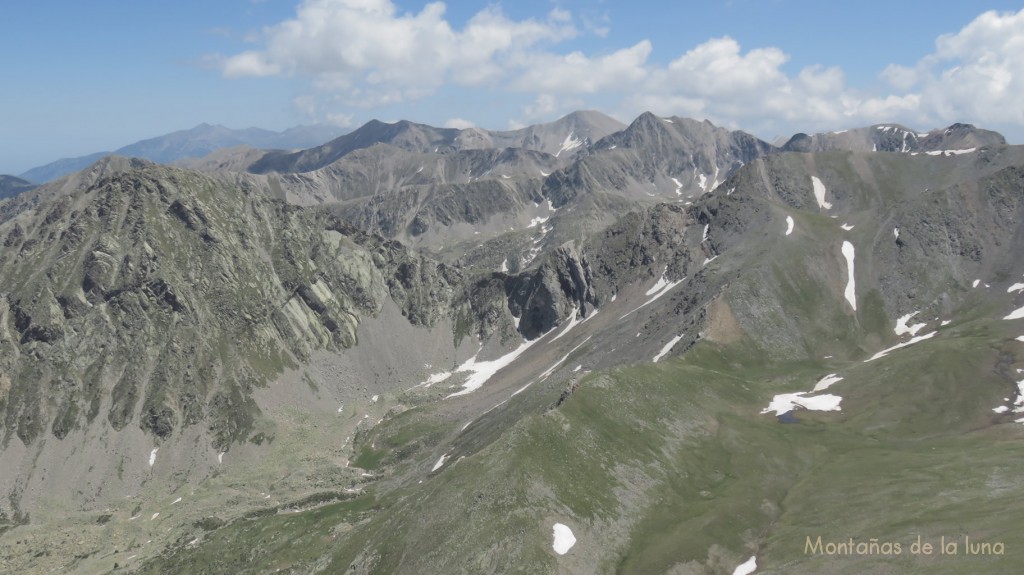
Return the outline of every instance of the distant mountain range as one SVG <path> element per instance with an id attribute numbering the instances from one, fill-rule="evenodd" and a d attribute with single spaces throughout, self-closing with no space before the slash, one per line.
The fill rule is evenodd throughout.
<path id="1" fill-rule="evenodd" d="M 264 149 L 302 149 L 317 146 L 340 135 L 345 131 L 334 126 L 320 125 L 299 126 L 278 132 L 258 128 L 232 129 L 222 126 L 203 123 L 193 128 L 139 141 L 120 148 L 112 152 L 100 152 L 73 158 L 64 158 L 29 170 L 19 175 L 23 179 L 35 183 L 45 183 L 86 168 L 103 157 L 111 154 L 146 159 L 159 163 L 172 163 L 183 159 L 203 157 L 217 150 L 238 146 L 247 146 Z"/>
<path id="2" fill-rule="evenodd" d="M 32 183 L 23 179 L 8 175 L 0 175 L 0 200 L 12 197 L 36 187 Z"/>

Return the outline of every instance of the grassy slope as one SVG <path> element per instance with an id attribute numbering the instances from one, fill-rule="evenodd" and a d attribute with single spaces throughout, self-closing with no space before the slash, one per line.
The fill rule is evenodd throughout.
<path id="1" fill-rule="evenodd" d="M 305 573 L 316 564 L 359 573 L 688 573 L 727 573 L 756 552 L 763 573 L 1005 573 L 1024 548 L 1024 537 L 1014 525 L 1024 513 L 1019 494 L 1024 478 L 1024 428 L 990 412 L 1010 391 L 1007 383 L 992 374 L 1007 339 L 998 324 L 979 319 L 875 362 L 829 366 L 804 363 L 765 364 L 734 349 L 702 344 L 683 359 L 589 375 L 571 399 L 557 410 L 529 415 L 487 447 L 432 474 L 424 455 L 417 475 L 395 491 L 297 514 L 238 521 L 212 534 L 195 550 L 180 547 L 146 572 L 267 572 L 280 568 Z M 845 397 L 841 413 L 802 413 L 793 425 L 759 413 L 774 393 L 807 390 L 820 375 L 835 370 L 846 378 L 829 390 Z M 1006 557 L 908 557 L 909 545 L 919 533 L 925 541 L 966 535 L 1006 545 Z M 878 539 L 904 542 L 903 557 L 808 557 L 803 552 L 807 535 L 829 541 Z M 565 557 L 551 552 L 551 525 L 557 521 L 571 526 L 579 542 Z"/>

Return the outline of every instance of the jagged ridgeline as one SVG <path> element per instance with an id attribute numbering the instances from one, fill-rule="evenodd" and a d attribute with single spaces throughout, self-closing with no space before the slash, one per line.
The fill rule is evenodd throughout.
<path id="1" fill-rule="evenodd" d="M 298 208 L 196 173 L 152 164 L 104 177 L 82 191 L 18 215 L 2 225 L 0 333 L 0 406 L 7 445 L 14 433 L 27 445 L 48 432 L 61 439 L 77 428 L 108 425 L 116 431 L 133 424 L 160 438 L 192 425 L 208 425 L 214 445 L 223 450 L 232 442 L 251 439 L 259 413 L 250 392 L 319 349 L 338 350 L 357 344 L 356 329 L 361 317 L 377 315 L 386 297 L 394 300 L 412 325 L 431 325 L 452 313 L 465 296 L 461 271 L 413 254 L 398 243 L 360 233 L 322 211 Z"/>

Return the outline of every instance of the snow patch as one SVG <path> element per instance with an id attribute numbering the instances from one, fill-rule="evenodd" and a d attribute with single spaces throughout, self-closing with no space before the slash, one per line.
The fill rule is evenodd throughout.
<path id="1" fill-rule="evenodd" d="M 981 281 L 980 279 L 977 279 L 972 282 L 972 288 L 977 288 Z"/>
<path id="2" fill-rule="evenodd" d="M 815 387 L 813 388 L 812 393 L 823 391 L 827 389 L 834 384 L 844 379 L 843 377 L 838 377 L 837 374 L 829 374 L 824 377 L 816 383 Z"/>
<path id="3" fill-rule="evenodd" d="M 171 503 L 171 505 L 174 505 L 182 501 L 182 497 L 180 497 Z"/>
<path id="4" fill-rule="evenodd" d="M 663 274 L 652 287 L 645 292 L 645 295 L 650 296 L 661 290 L 665 288 L 669 283 L 665 275 L 667 271 L 667 267 L 663 272 Z"/>
<path id="5" fill-rule="evenodd" d="M 787 216 L 786 219 L 787 224 L 787 228 L 784 235 L 789 235 L 793 232 L 795 225 L 794 219 L 790 216 Z"/>
<path id="6" fill-rule="evenodd" d="M 673 338 L 662 348 L 658 354 L 653 357 L 652 362 L 656 363 L 662 358 L 669 353 L 674 346 L 683 338 L 684 334 L 680 334 Z"/>
<path id="7" fill-rule="evenodd" d="M 570 355 L 574 353 L 591 339 L 592 336 L 589 336 L 581 342 L 539 376 L 538 381 L 545 381 Z"/>
<path id="8" fill-rule="evenodd" d="M 149 466 L 152 467 L 155 463 L 156 458 L 159 448 L 157 447 L 152 450 L 149 457 Z"/>
<path id="9" fill-rule="evenodd" d="M 740 565 L 733 571 L 733 575 L 750 575 L 756 571 L 757 567 L 756 560 L 756 556 L 753 556 L 744 563 Z"/>
<path id="10" fill-rule="evenodd" d="M 924 152 L 928 155 L 932 156 L 936 156 L 943 155 L 941 156 L 958 155 L 972 153 L 976 151 L 976 148 L 968 148 L 970 149 L 948 150 L 940 150 L 930 151 Z"/>
<path id="11" fill-rule="evenodd" d="M 646 302 L 623 315 L 618 319 L 623 319 L 629 315 L 649 305 L 670 291 L 675 287 L 687 279 L 684 277 L 674 282 L 668 282 L 664 275 L 654 286 L 645 294 L 651 296 Z"/>
<path id="12" fill-rule="evenodd" d="M 220 452 L 218 455 L 218 463 L 221 464 L 223 463 L 223 458 L 225 454 L 225 452 Z"/>
<path id="13" fill-rule="evenodd" d="M 553 527 L 553 549 L 557 554 L 562 555 L 566 554 L 576 543 L 576 539 L 571 529 L 567 526 L 561 523 L 555 523 Z"/>
<path id="14" fill-rule="evenodd" d="M 1016 291 L 1024 291 L 1024 283 L 1017 283 L 1007 288 L 1007 293 L 1012 293 Z"/>
<path id="15" fill-rule="evenodd" d="M 431 472 L 435 472 L 441 468 L 445 463 L 448 458 L 448 454 L 443 454 L 435 464 L 431 470 Z"/>
<path id="16" fill-rule="evenodd" d="M 894 237 L 895 239 L 899 239 L 900 232 L 898 227 L 896 227 L 893 229 Z"/>
<path id="17" fill-rule="evenodd" d="M 707 241 L 708 237 L 709 229 L 709 224 L 706 224 L 703 229 L 702 238 L 702 242 L 703 242 Z"/>
<path id="18" fill-rule="evenodd" d="M 1024 318 L 1024 306 L 1014 311 L 1010 314 L 1002 319 L 1006 320 L 1011 320 L 1020 319 Z"/>
<path id="19" fill-rule="evenodd" d="M 583 142 L 582 140 L 574 137 L 574 132 L 570 132 L 570 134 L 565 138 L 559 151 L 555 153 L 555 157 L 559 157 L 562 152 L 570 151 L 579 147 L 582 146 Z"/>
<path id="20" fill-rule="evenodd" d="M 719 257 L 720 256 L 716 255 L 710 258 L 706 258 L 703 263 L 702 266 L 706 265 Z"/>
<path id="21" fill-rule="evenodd" d="M 508 264 L 508 258 L 506 257 L 503 261 L 500 270 L 501 272 L 506 273 L 509 271 Z"/>
<path id="22" fill-rule="evenodd" d="M 445 371 L 430 375 L 427 380 L 420 384 L 420 386 L 429 387 L 437 383 L 440 383 L 445 381 L 453 375 L 453 372 Z"/>
<path id="23" fill-rule="evenodd" d="M 477 361 L 477 354 L 472 357 L 456 369 L 456 372 L 472 372 L 460 391 L 448 395 L 445 399 L 468 394 L 480 388 L 487 381 L 500 370 L 510 364 L 528 349 L 534 345 L 540 338 L 529 341 L 525 341 L 516 349 L 496 359 L 487 361 Z"/>
<path id="24" fill-rule="evenodd" d="M 870 358 L 864 361 L 866 363 L 878 359 L 887 355 L 888 353 L 897 349 L 903 348 L 924 340 L 929 339 L 937 334 L 937 330 L 922 336 L 914 337 L 906 342 L 901 343 L 889 348 L 880 351 Z"/>
<path id="25" fill-rule="evenodd" d="M 856 305 L 854 264 L 855 252 L 854 247 L 849 241 L 844 241 L 841 249 L 842 253 L 846 260 L 848 270 L 848 281 L 844 293 L 845 297 L 850 304 L 853 310 L 856 311 Z"/>
<path id="26" fill-rule="evenodd" d="M 925 325 L 927 324 L 921 323 L 908 327 L 907 322 L 920 312 L 916 311 L 898 318 L 894 332 L 898 335 L 910 334 L 912 336 L 916 336 L 917 332 L 927 326 Z"/>
<path id="27" fill-rule="evenodd" d="M 1017 336 L 1019 337 L 1015 338 L 1017 341 L 1024 342 L 1024 336 Z"/>
<path id="28" fill-rule="evenodd" d="M 617 292 L 611 296 L 610 301 L 611 302 L 612 302 L 616 301 L 617 297 Z"/>
<path id="29" fill-rule="evenodd" d="M 819 178 L 815 176 L 811 176 L 811 178 L 814 194 L 820 208 L 831 209 L 832 205 L 831 203 L 825 201 L 826 188 Z"/>
<path id="30" fill-rule="evenodd" d="M 797 392 L 799 393 L 781 394 L 775 396 L 768 407 L 760 412 L 764 414 L 775 411 L 776 415 L 782 415 L 791 411 L 799 407 L 809 410 L 816 411 L 841 411 L 840 404 L 843 399 L 839 396 L 828 394 L 816 396 L 807 396 L 807 392 Z"/>
<path id="31" fill-rule="evenodd" d="M 547 221 L 551 217 L 537 217 L 532 219 L 530 223 L 525 227 L 532 228 Z"/>
<path id="32" fill-rule="evenodd" d="M 843 230 L 848 231 L 852 230 L 855 226 L 844 223 L 840 226 Z"/>
<path id="33" fill-rule="evenodd" d="M 379 399 L 379 395 L 375 395 L 371 397 L 371 403 L 376 403 Z"/>
<path id="34" fill-rule="evenodd" d="M 151 516 L 151 521 L 156 519 L 160 514 L 158 511 Z"/>
<path id="35" fill-rule="evenodd" d="M 1005 413 L 1011 410 L 1010 409 L 1010 408 L 1006 406 L 1000 406 L 998 407 L 994 408 L 991 410 L 998 414 Z"/>
<path id="36" fill-rule="evenodd" d="M 578 365 L 572 370 L 575 373 L 581 370 L 582 368 L 582 364 Z"/>

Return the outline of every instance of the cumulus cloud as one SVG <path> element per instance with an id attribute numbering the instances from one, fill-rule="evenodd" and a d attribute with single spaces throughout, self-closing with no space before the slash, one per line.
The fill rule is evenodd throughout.
<path id="1" fill-rule="evenodd" d="M 512 20 L 494 5 L 475 14 L 459 28 L 447 21 L 443 2 L 428 3 L 418 12 L 402 12 L 389 0 L 303 0 L 294 17 L 262 31 L 261 47 L 219 60 L 225 76 L 286 76 L 308 78 L 313 95 L 296 101 L 301 108 L 325 114 L 335 106 L 379 106 L 428 97 L 445 85 L 515 94 L 520 116 L 514 123 L 543 119 L 581 107 L 600 106 L 626 120 L 643 111 L 695 117 L 769 136 L 896 120 L 923 129 L 958 121 L 1024 129 L 1024 107 L 1017 97 L 1024 89 L 1024 13 L 984 12 L 958 32 L 937 38 L 934 52 L 917 62 L 893 64 L 878 72 L 887 89 L 850 87 L 840 67 L 816 65 L 788 71 L 789 55 L 775 46 L 744 47 L 733 37 L 711 38 L 662 63 L 651 62 L 655 46 L 641 38 L 631 45 L 598 54 L 557 48 L 579 35 L 573 14 L 558 7 L 539 19 Z M 584 14 L 582 26 L 588 35 L 606 34 L 607 16 L 597 26 Z M 452 126 L 466 121 L 453 117 Z"/>
<path id="2" fill-rule="evenodd" d="M 460 118 L 451 118 L 445 122 L 443 127 L 447 128 L 464 129 L 468 129 L 476 126 L 471 121 Z"/>
<path id="3" fill-rule="evenodd" d="M 306 0 L 298 7 L 296 17 L 263 30 L 265 49 L 245 52 L 223 59 L 222 70 L 227 77 L 286 75 L 313 77 L 315 86 L 322 91 L 346 92 L 350 100 L 372 105 L 422 97 L 449 81 L 465 85 L 480 85 L 503 75 L 505 59 L 544 42 L 555 42 L 575 36 L 576 32 L 568 12 L 556 9 L 543 21 L 531 19 L 516 21 L 509 19 L 496 7 L 489 7 L 474 15 L 461 30 L 454 30 L 445 17 L 445 5 L 440 2 L 428 3 L 419 13 L 401 13 L 390 0 Z"/>

